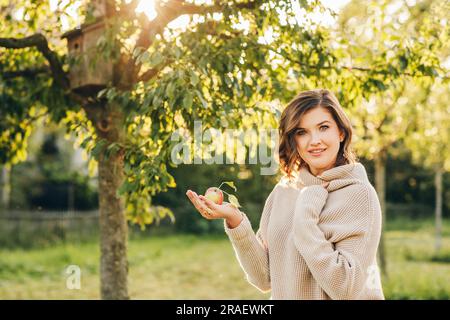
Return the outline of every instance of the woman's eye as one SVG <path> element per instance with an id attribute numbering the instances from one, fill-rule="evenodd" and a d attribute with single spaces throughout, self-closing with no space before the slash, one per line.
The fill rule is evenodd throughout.
<path id="1" fill-rule="evenodd" d="M 298 130 L 294 133 L 297 135 L 304 135 L 305 133 L 305 131 L 303 130 Z M 325 125 L 323 125 L 319 128 L 325 130 L 329 128 L 329 126 Z"/>

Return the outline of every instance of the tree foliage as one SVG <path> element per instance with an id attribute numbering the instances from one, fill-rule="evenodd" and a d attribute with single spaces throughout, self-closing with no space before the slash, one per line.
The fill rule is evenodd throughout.
<path id="1" fill-rule="evenodd" d="M 402 6 L 410 13 L 406 21 L 400 14 L 386 14 L 392 1 L 352 2 L 341 18 L 342 29 L 332 29 L 313 19 L 311 14 L 329 12 L 317 1 L 224 1 L 219 0 L 202 3 L 183 1 L 157 1 L 157 17 L 152 20 L 134 11 L 139 1 L 108 1 L 105 32 L 96 45 L 97 61 L 109 61 L 114 67 L 114 78 L 99 92 L 85 96 L 71 90 L 68 72 L 76 63 L 68 56 L 66 44 L 61 35 L 81 22 L 89 23 L 93 18 L 88 1 L 58 1 L 56 6 L 46 1 L 0 1 L 0 19 L 5 22 L 0 25 L 0 159 L 2 163 L 13 164 L 26 159 L 26 142 L 32 130 L 33 121 L 42 116 L 49 117 L 50 121 L 63 125 L 77 136 L 78 142 L 94 159 L 100 155 L 123 154 L 125 180 L 116 193 L 125 197 L 128 219 L 144 225 L 160 214 L 151 205 L 151 196 L 175 186 L 175 180 L 166 170 L 171 165 L 170 152 L 174 144 L 169 137 L 177 130 L 187 137 L 192 136 L 194 120 L 202 120 L 204 128 L 247 128 L 276 127 L 279 113 L 269 102 L 277 99 L 285 103 L 302 88 L 327 87 L 336 92 L 345 106 L 357 108 L 361 99 L 384 94 L 390 89 L 403 85 L 404 77 L 415 80 L 440 78 L 447 84 L 448 72 L 443 66 L 443 57 L 437 54 L 448 41 L 448 26 L 444 29 L 439 14 L 445 10 L 445 1 L 418 2 L 413 6 Z M 123 134 L 115 142 L 98 135 L 106 123 L 119 127 Z M 168 23 L 183 16 L 190 17 L 186 28 L 171 28 Z M 357 33 L 354 28 L 364 23 L 368 27 Z M 367 115 L 359 108 L 361 122 Z"/>

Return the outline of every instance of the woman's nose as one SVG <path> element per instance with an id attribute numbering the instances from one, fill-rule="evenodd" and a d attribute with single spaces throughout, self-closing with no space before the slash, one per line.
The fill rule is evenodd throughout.
<path id="1" fill-rule="evenodd" d="M 315 134 L 313 133 L 311 137 L 311 139 L 310 143 L 312 146 L 319 145 L 320 145 L 321 141 L 320 135 L 319 134 Z"/>

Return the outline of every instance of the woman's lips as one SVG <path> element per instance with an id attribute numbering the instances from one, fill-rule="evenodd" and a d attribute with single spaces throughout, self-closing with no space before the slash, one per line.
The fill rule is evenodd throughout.
<path id="1" fill-rule="evenodd" d="M 309 152 L 312 156 L 316 157 L 320 157 L 326 150 L 327 149 L 323 149 L 322 151 L 317 153 Z"/>

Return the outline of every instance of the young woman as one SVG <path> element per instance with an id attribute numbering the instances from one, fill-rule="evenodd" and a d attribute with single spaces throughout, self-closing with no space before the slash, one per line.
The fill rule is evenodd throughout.
<path id="1" fill-rule="evenodd" d="M 259 229 L 255 235 L 246 214 L 227 203 L 218 205 L 189 189 L 187 195 L 202 216 L 208 219 L 224 219 L 225 231 L 231 241 L 238 260 L 250 283 L 264 292 L 271 291 L 271 299 L 384 299 L 376 257 L 381 231 L 381 210 L 376 191 L 370 183 L 364 166 L 356 160 L 351 148 L 352 132 L 351 123 L 334 95 L 329 90 L 313 90 L 300 93 L 290 102 L 282 113 L 279 129 L 280 139 L 279 152 L 280 165 L 284 175 L 267 198 L 260 221 Z"/>

